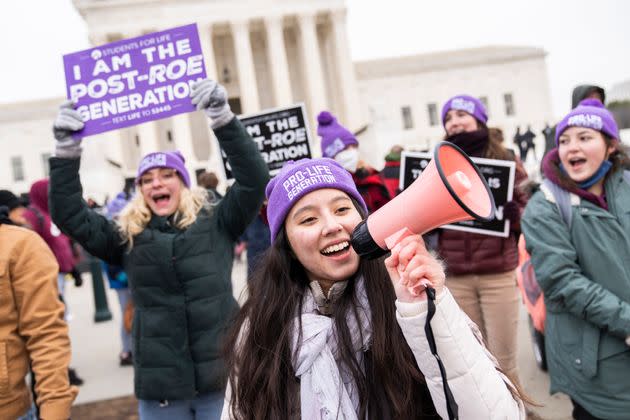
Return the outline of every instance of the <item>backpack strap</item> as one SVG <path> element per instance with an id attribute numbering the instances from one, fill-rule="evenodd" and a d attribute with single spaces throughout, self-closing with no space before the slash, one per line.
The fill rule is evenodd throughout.
<path id="1" fill-rule="evenodd" d="M 570 193 L 548 179 L 544 179 L 541 188 L 547 199 L 555 203 L 565 224 L 566 224 L 570 230 L 572 222 L 572 204 L 579 204 L 579 197 Z M 574 196 L 578 199 L 576 200 L 572 197 Z"/>

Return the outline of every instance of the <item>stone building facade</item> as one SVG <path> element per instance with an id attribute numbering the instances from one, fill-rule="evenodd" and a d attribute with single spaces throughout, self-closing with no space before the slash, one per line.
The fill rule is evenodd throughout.
<path id="1" fill-rule="evenodd" d="M 246 114 L 297 103 L 304 103 L 309 117 L 315 153 L 319 153 L 315 117 L 320 110 L 329 109 L 351 130 L 359 133 L 362 157 L 378 169 L 382 166 L 384 153 L 394 144 L 424 149 L 443 137 L 439 114 L 442 103 L 452 95 L 464 92 L 482 97 L 489 106 L 491 124 L 503 128 L 509 140 L 515 127 L 530 124 L 537 133 L 545 122 L 552 123 L 544 50 L 527 47 L 493 47 L 356 62 L 351 61 L 345 0 L 72 0 L 87 24 L 93 46 L 197 22 L 207 73 L 227 87 L 233 111 Z M 204 169 L 215 170 L 221 177 L 222 171 L 218 147 L 203 113 L 195 112 L 85 138 L 81 173 L 85 194 L 101 201 L 119 191 L 127 180 L 134 178 L 139 157 L 151 151 L 180 149 L 191 174 Z M 32 182 L 47 175 L 47 159 L 53 148 L 51 125 L 62 97 L 29 102 L 0 105 L 0 142 L 4 142 L 9 152 L 0 168 L 0 184 L 18 193 L 27 191 Z"/>

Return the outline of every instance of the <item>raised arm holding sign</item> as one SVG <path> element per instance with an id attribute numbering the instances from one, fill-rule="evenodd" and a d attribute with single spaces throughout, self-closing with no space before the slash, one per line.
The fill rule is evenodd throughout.
<path id="1" fill-rule="evenodd" d="M 224 397 L 224 368 L 220 348 L 227 325 L 238 310 L 238 305 L 231 292 L 232 251 L 234 242 L 243 232 L 260 209 L 268 179 L 268 170 L 251 137 L 230 109 L 225 89 L 214 81 L 206 80 L 193 84 L 187 106 L 201 110 L 212 119 L 211 126 L 233 169 L 235 183 L 222 200 L 210 207 L 205 189 L 192 187 L 184 156 L 177 151 L 153 151 L 140 161 L 135 182 L 138 192 L 120 213 L 116 221 L 111 221 L 90 209 L 81 198 L 82 190 L 79 172 L 81 150 L 79 142 L 71 138 L 85 124 L 71 102 L 63 105 L 54 124 L 56 143 L 55 157 L 50 158 L 50 205 L 52 218 L 60 229 L 78 242 L 91 254 L 110 264 L 122 266 L 127 274 L 135 307 L 133 323 L 135 394 L 139 401 L 140 419 L 181 418 L 190 413 L 176 403 L 187 400 L 208 418 L 219 418 Z"/>

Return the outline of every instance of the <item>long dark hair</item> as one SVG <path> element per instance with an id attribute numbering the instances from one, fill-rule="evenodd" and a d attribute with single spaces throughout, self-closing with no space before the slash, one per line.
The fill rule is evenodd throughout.
<path id="1" fill-rule="evenodd" d="M 309 291 L 309 281 L 302 265 L 293 255 L 285 234 L 282 230 L 264 256 L 250 283 L 249 296 L 238 315 L 226 342 L 225 353 L 232 393 L 230 415 L 237 419 L 286 419 L 299 417 L 300 409 L 299 383 L 292 365 L 292 323 L 296 314 L 301 314 L 303 298 Z M 356 360 L 350 333 L 345 321 L 348 313 L 355 310 L 358 304 L 355 289 L 356 277 L 349 279 L 346 289 L 333 308 L 332 318 L 339 337 L 341 358 L 339 362 L 350 372 L 357 386 L 360 399 L 359 418 L 380 419 L 398 418 L 413 419 L 438 418 L 423 376 L 417 366 L 412 353 L 395 318 L 395 293 L 382 260 L 362 260 L 356 276 L 363 276 L 372 316 L 371 349 L 365 353 L 364 367 Z"/>

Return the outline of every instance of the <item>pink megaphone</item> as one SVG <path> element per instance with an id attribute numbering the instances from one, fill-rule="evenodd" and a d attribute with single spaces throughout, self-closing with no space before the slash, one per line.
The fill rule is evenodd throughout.
<path id="1" fill-rule="evenodd" d="M 434 149 L 433 158 L 420 177 L 399 195 L 359 224 L 352 233 L 351 244 L 360 257 L 375 258 L 383 255 L 405 237 L 411 234 L 422 234 L 445 224 L 466 220 L 490 221 L 495 217 L 495 203 L 487 183 L 477 167 L 461 149 L 449 142 L 441 142 Z"/>

